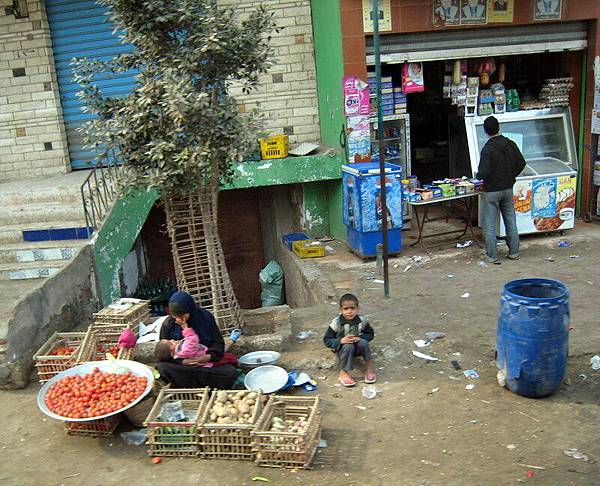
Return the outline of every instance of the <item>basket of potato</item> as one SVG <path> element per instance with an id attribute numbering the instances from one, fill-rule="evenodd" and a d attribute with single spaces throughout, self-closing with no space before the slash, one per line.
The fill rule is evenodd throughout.
<path id="1" fill-rule="evenodd" d="M 214 390 L 203 415 L 199 432 L 201 453 L 202 457 L 206 458 L 221 459 L 254 460 L 255 456 L 251 446 L 251 432 L 255 427 L 262 409 L 265 398 L 259 391 Z"/>

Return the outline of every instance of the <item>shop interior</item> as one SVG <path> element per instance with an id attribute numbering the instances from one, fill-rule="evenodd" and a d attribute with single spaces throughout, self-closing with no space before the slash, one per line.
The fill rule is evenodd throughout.
<path id="1" fill-rule="evenodd" d="M 452 104 L 452 100 L 444 95 L 444 77 L 452 74 L 453 61 L 432 61 L 423 63 L 424 91 L 407 94 L 406 106 L 410 119 L 411 171 L 422 184 L 449 177 L 473 176 L 470 165 L 465 132 L 464 109 Z M 522 106 L 534 106 L 546 78 L 572 77 L 574 85 L 570 93 L 569 103 L 572 115 L 576 141 L 578 136 L 579 91 L 582 56 L 582 51 L 572 51 L 468 59 L 463 62 L 468 77 L 479 76 L 482 87 L 489 86 L 499 82 L 503 72 L 503 84 L 506 90 L 517 89 Z M 392 77 L 394 86 L 402 86 L 402 64 L 382 64 L 382 76 Z M 488 73 L 489 81 L 484 85 L 485 76 L 481 76 L 482 70 L 490 69 L 490 65 L 493 71 Z"/>

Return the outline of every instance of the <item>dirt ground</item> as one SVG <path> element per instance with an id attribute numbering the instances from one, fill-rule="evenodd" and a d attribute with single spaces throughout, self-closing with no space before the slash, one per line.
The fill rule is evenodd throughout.
<path id="1" fill-rule="evenodd" d="M 363 399 L 361 382 L 353 390 L 339 387 L 335 370 L 312 370 L 323 404 L 323 436 L 328 446 L 318 450 L 311 471 L 259 468 L 250 463 L 168 458 L 158 465 L 151 464 L 144 447 L 126 446 L 119 437 L 97 439 L 66 436 L 58 423 L 44 417 L 36 407 L 37 382 L 22 391 L 0 391 L 1 421 L 0 440 L 3 463 L 0 473 L 0 485 L 142 485 L 155 484 L 252 485 L 252 477 L 262 476 L 275 485 L 337 485 L 354 486 L 421 485 L 599 485 L 600 477 L 600 443 L 597 436 L 600 419 L 600 371 L 591 370 L 590 357 L 600 353 L 599 294 L 600 226 L 583 225 L 563 236 L 525 237 L 521 261 L 502 260 L 502 266 L 480 266 L 476 247 L 435 252 L 433 259 L 414 251 L 390 261 L 390 299 L 383 298 L 382 285 L 373 281 L 374 262 L 363 262 L 335 244 L 338 253 L 313 264 L 332 285 L 332 296 L 351 291 L 360 296 L 362 313 L 368 316 L 376 332 L 375 349 L 380 394 L 373 400 Z M 565 383 L 556 394 L 540 400 L 522 398 L 497 385 L 493 361 L 499 297 L 504 282 L 526 276 L 559 279 L 569 287 L 571 311 L 570 355 Z M 321 334 L 337 311 L 333 296 L 331 305 L 293 311 L 295 328 L 316 331 L 317 335 L 306 341 L 294 340 L 292 351 L 321 352 Z M 426 331 L 444 331 L 447 336 L 420 350 L 441 359 L 431 364 L 412 356 L 413 340 L 423 338 Z M 464 369 L 475 368 L 481 377 L 469 380 L 450 365 L 456 359 Z M 573 447 L 589 456 L 587 461 L 566 456 L 563 451 Z M 420 265 L 408 260 L 415 253 L 425 257 Z M 560 239 L 573 243 L 569 249 L 555 246 Z"/>

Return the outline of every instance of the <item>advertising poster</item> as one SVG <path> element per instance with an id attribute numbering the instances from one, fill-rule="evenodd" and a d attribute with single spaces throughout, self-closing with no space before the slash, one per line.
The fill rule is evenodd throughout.
<path id="1" fill-rule="evenodd" d="M 461 7 L 460 12 L 461 16 L 460 21 L 461 25 L 487 24 L 487 0 L 461 0 Z"/>
<path id="2" fill-rule="evenodd" d="M 492 23 L 503 22 L 513 22 L 514 8 L 514 0 L 488 0 L 487 4 L 488 16 L 488 22 Z"/>
<path id="3" fill-rule="evenodd" d="M 355 178 L 350 174 L 343 172 L 343 223 L 347 226 L 360 230 L 359 209 L 359 203 L 357 189 L 355 186 Z"/>
<path id="4" fill-rule="evenodd" d="M 556 20 L 561 18 L 562 4 L 562 0 L 533 0 L 534 4 L 534 20 L 538 21 L 551 20 Z"/>
<path id="5" fill-rule="evenodd" d="M 342 80 L 343 84 L 344 106 L 344 113 L 346 117 L 364 115 L 368 116 L 370 109 L 370 100 L 369 85 L 365 82 L 354 76 L 344 76 Z"/>
<path id="6" fill-rule="evenodd" d="M 347 141 L 348 157 L 349 163 L 353 163 L 366 161 L 370 159 L 371 150 L 370 129 L 370 122 L 368 116 L 354 116 L 347 118 Z"/>
<path id="7" fill-rule="evenodd" d="M 434 0 L 433 5 L 433 26 L 441 26 L 460 25 L 460 9 L 459 0 Z"/>
<path id="8" fill-rule="evenodd" d="M 534 179 L 532 182 L 532 207 L 531 212 L 533 218 L 551 218 L 556 216 L 557 212 L 557 179 Z"/>
<path id="9" fill-rule="evenodd" d="M 533 219 L 531 214 L 532 206 L 532 181 L 530 180 L 517 180 L 513 188 L 513 201 L 516 214 L 517 226 L 520 233 L 527 232 L 535 232 L 536 230 L 533 224 Z M 500 232 L 501 236 L 505 236 L 504 224 L 500 224 Z"/>
<path id="10" fill-rule="evenodd" d="M 379 21 L 378 26 L 380 32 L 385 31 L 392 31 L 391 14 L 391 0 L 377 0 L 378 2 Z M 373 25 L 372 8 L 372 4 L 371 0 L 362 0 L 363 24 L 363 28 L 364 32 L 373 32 L 374 28 Z"/>
<path id="11" fill-rule="evenodd" d="M 379 176 L 364 177 L 361 182 L 362 231 L 364 232 L 381 230 L 384 219 L 383 215 L 381 199 L 381 182 Z M 387 219 L 388 229 L 402 227 L 402 193 L 401 174 L 386 176 L 386 191 Z"/>
<path id="12" fill-rule="evenodd" d="M 574 225 L 576 196 L 576 178 L 568 176 L 558 177 L 555 181 L 557 185 L 556 210 L 552 216 L 535 218 L 534 223 L 536 230 L 541 232 L 557 230 L 563 228 L 572 228 Z"/>

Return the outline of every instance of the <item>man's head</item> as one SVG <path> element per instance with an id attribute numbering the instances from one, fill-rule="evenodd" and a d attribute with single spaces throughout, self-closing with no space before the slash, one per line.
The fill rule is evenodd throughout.
<path id="1" fill-rule="evenodd" d="M 343 295 L 340 299 L 340 312 L 345 319 L 349 321 L 355 318 L 358 313 L 358 299 L 355 295 L 347 293 Z"/>
<path id="2" fill-rule="evenodd" d="M 483 125 L 485 133 L 489 136 L 491 137 L 499 134 L 499 123 L 497 119 L 493 116 L 488 116 L 485 120 Z"/>
<path id="3" fill-rule="evenodd" d="M 156 344 L 155 349 L 155 356 L 158 362 L 165 362 L 169 361 L 173 356 L 174 350 L 177 344 L 177 342 L 173 340 L 162 339 Z"/>

